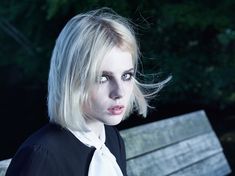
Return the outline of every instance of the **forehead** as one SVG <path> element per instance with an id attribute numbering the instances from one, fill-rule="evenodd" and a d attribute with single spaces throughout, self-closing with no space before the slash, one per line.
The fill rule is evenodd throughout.
<path id="1" fill-rule="evenodd" d="M 131 53 L 129 51 L 123 50 L 117 47 L 115 47 L 111 49 L 111 51 L 107 53 L 104 57 L 100 66 L 100 70 L 103 71 L 120 72 L 128 70 L 134 67 L 133 65 L 133 61 Z"/>

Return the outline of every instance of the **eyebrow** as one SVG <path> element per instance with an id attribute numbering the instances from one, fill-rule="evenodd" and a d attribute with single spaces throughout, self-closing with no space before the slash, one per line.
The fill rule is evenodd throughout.
<path id="1" fill-rule="evenodd" d="M 102 74 L 109 75 L 113 75 L 113 73 L 109 71 L 102 71 Z M 134 71 L 134 68 L 130 68 L 132 69 L 129 69 L 123 72 L 124 73 L 128 73 Z"/>

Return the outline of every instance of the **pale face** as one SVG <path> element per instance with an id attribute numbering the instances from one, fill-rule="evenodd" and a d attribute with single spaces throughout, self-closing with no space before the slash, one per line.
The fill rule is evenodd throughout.
<path id="1" fill-rule="evenodd" d="M 109 125 L 116 125 L 120 123 L 123 118 L 131 97 L 133 89 L 133 81 L 132 77 L 134 72 L 134 68 L 132 58 L 130 52 L 124 51 L 116 47 L 114 47 L 104 58 L 101 64 L 101 70 L 102 76 L 98 77 L 97 82 L 92 86 L 92 90 L 90 93 L 90 98 L 91 106 L 85 105 L 85 111 L 87 115 L 86 121 L 88 125 L 91 129 L 96 128 L 100 125 L 104 124 Z"/>

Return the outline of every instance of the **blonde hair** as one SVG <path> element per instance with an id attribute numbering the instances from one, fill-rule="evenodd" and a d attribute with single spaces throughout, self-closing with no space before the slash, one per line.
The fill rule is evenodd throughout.
<path id="1" fill-rule="evenodd" d="M 95 83 L 95 79 L 99 73 L 99 67 L 101 62 L 104 57 L 112 48 L 117 47 L 130 52 L 133 59 L 135 74 L 137 70 L 139 55 L 139 50 L 134 32 L 128 20 L 118 15 L 109 9 L 100 9 L 77 15 L 68 21 L 58 37 L 52 54 L 48 83 L 48 110 L 50 121 L 57 123 L 73 130 L 87 130 L 84 118 L 83 105 L 90 100 L 88 100 L 91 85 Z M 146 116 L 148 107 L 147 98 L 157 93 L 164 83 L 150 84 L 141 84 L 135 78 L 133 92 L 125 116 L 127 116 L 135 109 L 144 116 Z M 155 90 L 148 93 L 142 91 L 150 88 Z"/>

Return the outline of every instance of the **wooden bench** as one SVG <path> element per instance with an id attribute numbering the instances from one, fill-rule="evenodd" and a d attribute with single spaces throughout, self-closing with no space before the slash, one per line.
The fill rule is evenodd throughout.
<path id="1" fill-rule="evenodd" d="M 0 176 L 5 176 L 6 171 L 8 166 L 9 166 L 11 159 L 8 159 L 0 161 Z"/>
<path id="2" fill-rule="evenodd" d="M 219 176 L 228 175 L 231 171 L 231 170 L 225 157 L 221 145 L 208 120 L 204 111 L 197 111 L 192 113 L 187 114 L 135 127 L 121 131 L 121 134 L 125 141 L 127 158 L 127 170 L 128 176 Z"/>
<path id="3" fill-rule="evenodd" d="M 223 150 L 208 120 L 204 111 L 198 111 L 191 113 L 155 122 L 120 131 L 125 142 L 127 157 L 127 168 L 128 176 L 219 176 L 228 175 L 231 171 L 231 170 L 223 153 Z M 0 176 L 4 176 L 10 160 L 0 161 Z"/>

